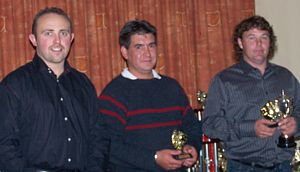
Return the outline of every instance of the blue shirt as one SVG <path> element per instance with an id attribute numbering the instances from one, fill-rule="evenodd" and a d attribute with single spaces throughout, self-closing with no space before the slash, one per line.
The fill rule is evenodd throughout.
<path id="1" fill-rule="evenodd" d="M 263 118 L 260 110 L 268 101 L 272 101 L 281 95 L 281 91 L 285 90 L 286 95 L 292 99 L 294 108 L 292 114 L 296 119 L 298 124 L 300 121 L 300 87 L 299 83 L 293 74 L 285 68 L 271 63 L 268 63 L 264 74 L 262 76 L 259 70 L 251 66 L 242 59 L 240 62 L 226 69 L 215 76 L 212 81 L 209 88 L 207 102 L 203 118 L 203 133 L 212 138 L 219 138 L 224 142 L 225 150 L 225 154 L 228 159 L 237 159 L 249 162 L 255 162 L 264 165 L 270 165 L 292 159 L 294 152 L 294 148 L 279 148 L 276 143 L 280 134 L 279 129 L 272 137 L 266 138 L 260 138 L 256 136 L 254 125 L 257 120 Z M 298 126 L 297 134 L 299 134 L 299 124 Z"/>

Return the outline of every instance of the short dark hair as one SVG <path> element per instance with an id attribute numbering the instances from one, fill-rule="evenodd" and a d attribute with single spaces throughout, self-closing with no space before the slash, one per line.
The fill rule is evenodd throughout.
<path id="1" fill-rule="evenodd" d="M 243 50 L 240 47 L 238 43 L 238 38 L 242 38 L 243 33 L 250 30 L 251 29 L 258 28 L 256 29 L 264 30 L 268 31 L 270 39 L 270 47 L 268 57 L 268 59 L 271 59 L 273 57 L 277 47 L 276 46 L 276 37 L 275 35 L 272 27 L 267 20 L 263 17 L 258 15 L 255 15 L 245 19 L 238 24 L 235 28 L 233 36 L 233 42 L 235 53 L 237 60 L 241 60 L 239 59 L 242 58 L 243 54 Z"/>
<path id="2" fill-rule="evenodd" d="M 41 10 L 34 16 L 32 26 L 32 34 L 36 35 L 37 29 L 37 24 L 40 17 L 44 15 L 52 13 L 63 16 L 69 23 L 70 25 L 71 32 L 73 32 L 73 25 L 72 21 L 69 17 L 65 11 L 60 8 L 56 7 L 47 7 Z"/>
<path id="3" fill-rule="evenodd" d="M 147 21 L 145 20 L 139 20 L 135 19 L 137 20 L 132 20 L 127 22 L 123 27 L 120 32 L 119 41 L 119 45 L 121 46 L 125 46 L 126 49 L 128 49 L 130 45 L 131 41 L 131 36 L 137 34 L 146 34 L 151 33 L 155 37 L 155 41 L 157 41 L 157 32 L 156 28 Z"/>

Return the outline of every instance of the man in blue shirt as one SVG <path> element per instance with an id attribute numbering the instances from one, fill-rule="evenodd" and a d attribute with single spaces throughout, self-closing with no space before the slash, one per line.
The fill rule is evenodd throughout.
<path id="1" fill-rule="evenodd" d="M 276 38 L 272 28 L 268 22 L 262 16 L 253 16 L 244 20 L 236 26 L 234 34 L 234 43 L 236 56 L 240 62 L 222 71 L 213 78 L 209 88 L 207 102 L 203 118 L 203 132 L 211 138 L 219 138 L 224 142 L 225 150 L 225 154 L 228 163 L 227 167 L 227 171 L 232 172 L 276 172 L 292 172 L 290 164 L 293 157 L 295 148 L 282 148 L 277 146 L 278 138 L 281 134 L 292 136 L 299 133 L 300 111 L 300 87 L 299 83 L 295 77 L 288 69 L 269 62 L 269 60 L 274 54 L 276 46 Z M 283 89 L 286 95 L 293 101 L 293 111 L 291 116 L 278 121 L 271 121 L 263 117 L 260 110 L 268 101 L 274 100 L 281 95 Z M 277 122 L 279 127 L 272 127 Z"/>

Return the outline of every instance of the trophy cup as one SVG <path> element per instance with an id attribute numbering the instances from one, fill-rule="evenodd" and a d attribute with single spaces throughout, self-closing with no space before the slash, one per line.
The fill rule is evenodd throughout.
<path id="1" fill-rule="evenodd" d="M 276 122 L 281 119 L 290 116 L 293 107 L 291 99 L 287 96 L 285 94 L 284 90 L 282 90 L 282 94 L 272 102 L 272 101 L 267 102 L 265 106 L 263 106 L 260 110 L 264 118 Z M 278 140 L 278 147 L 285 148 L 295 147 L 296 145 L 294 138 L 294 136 L 290 136 L 282 134 L 281 135 Z M 275 125 L 269 126 L 272 127 L 276 127 L 278 126 L 277 122 Z"/>
<path id="2" fill-rule="evenodd" d="M 184 145 L 186 144 L 187 140 L 187 135 L 181 131 L 178 130 L 174 130 L 171 137 L 172 143 L 172 144 L 176 150 L 181 150 L 182 153 L 178 155 L 174 156 L 174 158 L 180 160 L 190 158 L 192 157 L 192 155 L 188 153 L 184 153 L 182 150 Z"/>

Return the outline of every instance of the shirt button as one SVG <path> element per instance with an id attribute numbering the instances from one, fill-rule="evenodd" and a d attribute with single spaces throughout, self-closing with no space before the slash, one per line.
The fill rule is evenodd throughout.
<path id="1" fill-rule="evenodd" d="M 68 138 L 68 142 L 71 142 L 71 138 Z"/>
<path id="2" fill-rule="evenodd" d="M 71 158 L 68 158 L 67 161 L 70 162 L 71 162 Z"/>
<path id="3" fill-rule="evenodd" d="M 63 98 L 61 96 L 60 101 L 63 101 Z"/>
<path id="4" fill-rule="evenodd" d="M 68 121 L 68 117 L 65 117 L 64 120 L 67 121 Z"/>
<path id="5" fill-rule="evenodd" d="M 59 83 L 59 80 L 57 78 L 57 83 Z"/>

